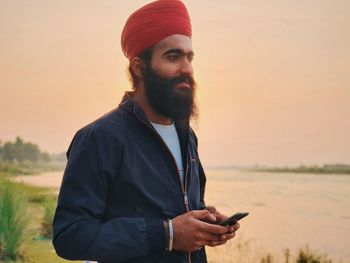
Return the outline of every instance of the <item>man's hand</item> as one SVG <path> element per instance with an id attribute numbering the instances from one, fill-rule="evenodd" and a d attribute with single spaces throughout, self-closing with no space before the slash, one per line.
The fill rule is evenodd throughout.
<path id="1" fill-rule="evenodd" d="M 220 224 L 219 223 L 223 222 L 228 219 L 228 216 L 224 215 L 218 211 L 217 210 L 214 206 L 206 206 L 206 210 L 208 210 L 216 219 L 216 221 L 214 223 Z M 238 222 L 237 223 L 229 227 L 228 233 L 226 234 L 226 238 L 220 237 L 225 240 L 225 244 L 227 240 L 232 239 L 235 235 L 235 231 L 237 231 L 238 230 L 240 226 Z"/>
<path id="2" fill-rule="evenodd" d="M 174 233 L 173 248 L 180 251 L 193 251 L 197 250 L 201 247 L 206 245 L 211 246 L 215 246 L 224 244 L 228 240 L 234 237 L 234 228 L 227 226 L 221 226 L 213 224 L 217 219 L 214 214 L 212 214 L 207 210 L 194 210 L 189 212 L 172 219 L 173 229 Z"/>
<path id="3" fill-rule="evenodd" d="M 227 218 L 228 220 L 228 216 L 222 214 L 218 211 L 216 209 L 214 206 L 206 206 L 206 210 L 207 210 L 212 214 L 214 215 L 216 219 L 215 223 L 219 223 L 224 222 Z"/>

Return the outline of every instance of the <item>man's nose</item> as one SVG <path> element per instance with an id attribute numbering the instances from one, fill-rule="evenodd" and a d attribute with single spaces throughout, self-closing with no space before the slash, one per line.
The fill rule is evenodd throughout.
<path id="1" fill-rule="evenodd" d="M 193 69 L 191 61 L 187 60 L 189 59 L 184 59 L 181 65 L 181 74 L 186 75 L 193 75 Z"/>

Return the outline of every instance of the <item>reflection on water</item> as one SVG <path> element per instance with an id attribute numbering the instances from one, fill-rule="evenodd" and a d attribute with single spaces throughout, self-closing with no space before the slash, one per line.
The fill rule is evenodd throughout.
<path id="1" fill-rule="evenodd" d="M 345 262 L 350 261 L 350 176 L 342 175 L 326 175 L 246 172 L 231 170 L 207 170 L 206 203 L 215 206 L 226 214 L 231 214 L 238 211 L 246 211 L 251 214 L 240 222 L 241 228 L 237 235 L 243 235 L 245 239 L 254 240 L 268 251 L 278 253 L 285 248 L 289 248 L 294 251 L 308 243 L 311 248 L 327 254 L 334 259 L 342 258 Z M 36 176 L 18 176 L 15 180 L 39 186 L 48 186 L 58 189 L 61 183 L 63 172 L 54 172 Z"/>
<path id="2" fill-rule="evenodd" d="M 247 172 L 231 170 L 207 170 L 207 177 L 206 202 L 214 205 L 229 215 L 237 211 L 247 211 L 251 214 L 240 222 L 241 228 L 238 233 L 248 239 L 253 239 L 264 247 L 267 251 L 278 252 L 285 248 L 289 248 L 295 251 L 307 243 L 312 248 L 327 254 L 334 259 L 342 259 L 350 262 L 350 201 L 350 176 L 338 175 L 326 175 L 304 174 Z"/>

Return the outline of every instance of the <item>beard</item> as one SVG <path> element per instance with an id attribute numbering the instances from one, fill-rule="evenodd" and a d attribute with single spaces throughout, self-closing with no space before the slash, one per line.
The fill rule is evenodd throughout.
<path id="1" fill-rule="evenodd" d="M 197 109 L 195 99 L 196 84 L 192 76 L 187 75 L 183 75 L 172 78 L 164 78 L 152 69 L 151 65 L 146 64 L 143 73 L 143 78 L 145 90 L 145 94 L 148 101 L 153 110 L 159 114 L 171 119 L 176 122 L 187 122 L 191 119 L 197 119 Z M 183 82 L 189 83 L 189 88 L 177 88 L 176 85 Z"/>

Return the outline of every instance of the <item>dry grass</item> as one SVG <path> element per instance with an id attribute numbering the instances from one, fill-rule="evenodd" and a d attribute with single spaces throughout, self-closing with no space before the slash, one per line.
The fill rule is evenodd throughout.
<path id="1" fill-rule="evenodd" d="M 328 256 L 315 251 L 311 250 L 308 245 L 299 249 L 296 253 L 291 253 L 289 249 L 283 249 L 280 253 L 274 254 L 269 253 L 271 252 L 266 252 L 263 248 L 258 246 L 254 240 L 245 240 L 243 236 L 240 236 L 226 244 L 222 246 L 213 248 L 209 247 L 206 248 L 208 260 L 209 263 L 336 263 L 332 260 L 327 257 Z"/>
<path id="2" fill-rule="evenodd" d="M 245 263 L 260 262 L 261 258 L 266 254 L 261 247 L 257 246 L 255 240 L 247 240 L 241 235 L 240 235 L 224 245 L 219 247 L 206 247 L 208 262 L 213 263 Z"/>

